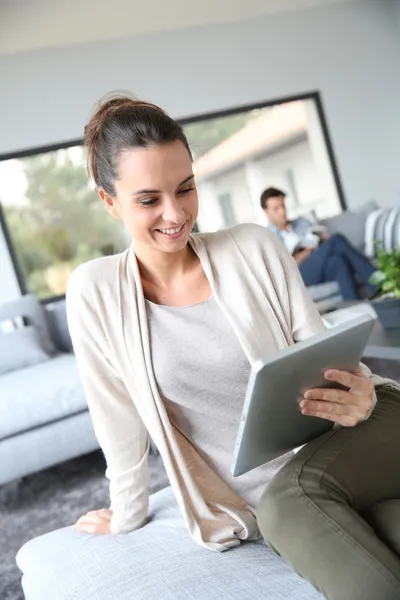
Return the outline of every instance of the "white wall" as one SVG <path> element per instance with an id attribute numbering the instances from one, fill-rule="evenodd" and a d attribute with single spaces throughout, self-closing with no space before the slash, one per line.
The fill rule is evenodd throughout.
<path id="1" fill-rule="evenodd" d="M 114 89 L 128 89 L 163 106 L 175 117 L 184 117 L 314 90 L 321 91 L 339 169 L 349 206 L 354 207 L 373 197 L 383 204 L 393 204 L 400 191 L 400 120 L 397 113 L 400 100 L 400 37 L 392 0 L 365 0 L 364 2 L 346 3 L 291 13 L 283 13 L 240 23 L 201 27 L 92 44 L 4 56 L 0 60 L 0 153 L 81 137 L 83 126 L 92 106 L 104 93 Z"/>

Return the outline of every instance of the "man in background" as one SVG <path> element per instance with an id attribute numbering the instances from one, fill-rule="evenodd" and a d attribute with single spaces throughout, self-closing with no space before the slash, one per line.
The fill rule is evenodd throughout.
<path id="1" fill-rule="evenodd" d="M 353 248 L 346 238 L 339 234 L 329 236 L 325 228 L 319 225 L 314 225 L 302 216 L 290 222 L 287 217 L 284 192 L 276 188 L 270 187 L 261 194 L 261 206 L 268 220 L 268 227 L 285 245 L 294 258 L 298 266 L 304 282 L 306 286 L 333 281 L 337 281 L 343 300 L 354 300 L 360 297 L 357 281 L 359 281 L 367 287 L 371 295 L 376 295 L 377 289 L 369 283 L 369 278 L 375 270 L 367 258 Z"/>

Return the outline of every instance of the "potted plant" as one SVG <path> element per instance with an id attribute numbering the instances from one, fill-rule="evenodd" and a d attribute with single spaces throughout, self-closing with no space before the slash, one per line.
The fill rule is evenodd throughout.
<path id="1" fill-rule="evenodd" d="M 395 328 L 400 327 L 400 247 L 396 248 L 391 251 L 385 251 L 379 243 L 376 243 L 377 269 L 370 278 L 370 282 L 380 288 L 379 295 L 371 302 L 382 324 L 386 328 Z"/>

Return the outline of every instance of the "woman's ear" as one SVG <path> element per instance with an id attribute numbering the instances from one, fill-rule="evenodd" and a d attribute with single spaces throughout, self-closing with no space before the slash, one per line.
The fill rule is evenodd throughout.
<path id="1" fill-rule="evenodd" d="M 116 197 L 111 196 L 105 192 L 103 188 L 98 188 L 98 193 L 105 205 L 106 209 L 111 216 L 117 219 L 121 219 L 119 204 L 116 199 Z"/>

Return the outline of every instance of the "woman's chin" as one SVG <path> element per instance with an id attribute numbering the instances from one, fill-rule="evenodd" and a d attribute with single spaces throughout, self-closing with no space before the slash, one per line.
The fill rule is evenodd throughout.
<path id="1" fill-rule="evenodd" d="M 170 252 L 178 252 L 182 250 L 187 246 L 189 238 L 192 228 L 186 224 L 183 230 L 180 234 L 176 235 L 172 235 L 164 234 L 158 231 L 156 233 L 156 239 L 158 247 L 162 248 L 163 251 Z"/>
<path id="2" fill-rule="evenodd" d="M 159 244 L 160 249 L 161 248 L 163 252 L 174 253 L 180 252 L 185 249 L 188 243 L 188 236 L 184 236 L 186 238 L 177 240 L 173 243 L 169 242 L 165 244 Z"/>

